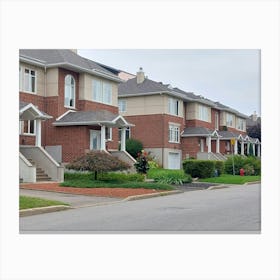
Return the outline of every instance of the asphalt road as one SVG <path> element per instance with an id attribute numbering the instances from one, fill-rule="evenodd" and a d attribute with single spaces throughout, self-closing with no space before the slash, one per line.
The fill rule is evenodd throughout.
<path id="1" fill-rule="evenodd" d="M 196 232 L 206 233 L 213 232 L 259 232 L 261 227 L 261 217 L 260 184 L 245 186 L 236 186 L 224 189 L 192 191 L 179 194 L 162 197 L 116 203 L 116 204 L 74 209 L 58 212 L 20 218 L 20 233 L 37 233 L 41 232 L 46 233 L 101 233 L 121 233 L 125 232 L 138 233 L 150 233 L 173 232 L 171 233 Z"/>

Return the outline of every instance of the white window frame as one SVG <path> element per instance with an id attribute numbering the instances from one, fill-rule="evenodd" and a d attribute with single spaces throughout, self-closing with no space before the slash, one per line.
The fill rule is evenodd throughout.
<path id="1" fill-rule="evenodd" d="M 112 83 L 102 81 L 97 79 L 93 79 L 92 82 L 92 100 L 95 102 L 101 103 L 103 104 L 112 105 L 113 91 Z M 98 87 L 98 93 L 96 90 Z M 99 87 L 96 86 L 99 85 Z"/>
<path id="2" fill-rule="evenodd" d="M 209 122 L 209 107 L 199 104 L 198 107 L 198 119 L 202 121 Z"/>
<path id="3" fill-rule="evenodd" d="M 169 111 L 169 114 L 177 116 L 179 116 L 179 101 L 178 99 L 170 98 L 169 99 L 168 107 Z"/>
<path id="4" fill-rule="evenodd" d="M 112 141 L 112 127 L 105 127 L 105 133 L 106 141 Z"/>
<path id="5" fill-rule="evenodd" d="M 36 120 L 25 120 L 20 121 L 20 135 L 23 135 L 36 136 Z M 24 132 L 24 122 L 27 121 L 28 123 L 27 128 L 28 126 L 28 131 L 26 132 Z M 34 133 L 30 132 L 30 122 L 33 121 L 34 121 L 33 129 L 34 131 L 32 132 Z"/>
<path id="6" fill-rule="evenodd" d="M 37 71 L 31 68 L 24 67 L 20 67 L 20 78 L 19 85 L 20 91 L 27 92 L 27 93 L 36 94 L 37 92 Z M 32 78 L 34 78 L 34 92 L 32 89 Z M 28 73 L 25 73 L 27 69 Z M 34 72 L 34 74 L 30 73 L 33 72 Z M 26 86 L 27 83 L 27 88 Z"/>
<path id="7" fill-rule="evenodd" d="M 178 125 L 173 124 L 169 124 L 169 134 L 168 132 L 169 138 L 169 143 L 180 143 L 180 126 Z"/>
<path id="8" fill-rule="evenodd" d="M 234 115 L 229 113 L 226 113 L 226 126 L 231 127 L 235 126 L 234 125 Z"/>
<path id="9" fill-rule="evenodd" d="M 236 128 L 239 130 L 245 131 L 245 123 L 244 119 L 238 118 L 237 117 L 237 121 Z"/>
<path id="10" fill-rule="evenodd" d="M 215 112 L 215 129 L 218 130 L 219 130 L 219 113 L 217 112 Z"/>
<path id="11" fill-rule="evenodd" d="M 126 112 L 127 108 L 127 104 L 126 100 L 119 100 L 118 102 L 119 112 L 122 113 Z"/>
<path id="12" fill-rule="evenodd" d="M 76 83 L 75 79 L 71 74 L 67 74 L 64 79 L 64 107 L 69 108 L 75 108 L 76 102 Z M 69 103 L 65 102 L 69 100 L 66 99 L 66 87 L 70 87 L 70 94 Z M 70 79 L 70 83 L 69 83 L 66 81 L 69 77 Z M 73 104 L 71 107 L 70 101 L 73 100 Z M 73 81 L 73 86 L 72 83 L 72 79 Z"/>

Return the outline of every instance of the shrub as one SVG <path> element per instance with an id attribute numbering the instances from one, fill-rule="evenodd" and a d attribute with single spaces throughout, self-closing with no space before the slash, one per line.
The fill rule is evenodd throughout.
<path id="1" fill-rule="evenodd" d="M 143 149 L 140 154 L 139 152 L 138 154 L 138 158 L 137 156 L 136 163 L 134 165 L 136 169 L 137 172 L 143 174 L 147 174 L 148 169 L 149 171 L 149 166 L 147 158 L 147 154 Z"/>
<path id="2" fill-rule="evenodd" d="M 148 160 L 149 168 L 152 169 L 158 169 L 159 167 L 159 165 L 156 161 L 152 160 Z"/>
<path id="3" fill-rule="evenodd" d="M 233 160 L 234 162 L 234 168 L 235 174 L 239 174 L 239 170 L 244 167 L 245 163 L 245 158 L 239 155 L 234 155 L 234 156 L 227 157 L 229 158 L 225 161 L 225 173 L 229 174 L 233 174 Z"/>
<path id="4" fill-rule="evenodd" d="M 189 174 L 193 177 L 206 178 L 212 177 L 214 176 L 215 166 L 215 161 L 207 160 L 185 160 L 183 163 L 183 167 L 186 174 Z"/>
<path id="5" fill-rule="evenodd" d="M 143 149 L 143 145 L 139 140 L 133 139 L 130 139 L 126 140 L 126 150 L 130 155 L 136 159 L 138 157 L 138 153 L 140 153 Z"/>
<path id="6" fill-rule="evenodd" d="M 157 169 L 150 169 L 148 173 L 148 177 L 155 180 L 157 182 L 164 184 L 180 184 L 193 182 L 192 181 L 191 175 L 185 174 L 183 170 L 177 170 Z"/>
<path id="7" fill-rule="evenodd" d="M 245 158 L 244 163 L 245 165 L 248 164 L 252 166 L 255 172 L 254 176 L 255 175 L 261 175 L 261 160 L 259 158 L 252 156 L 253 157 L 249 157 Z"/>
<path id="8" fill-rule="evenodd" d="M 69 168 L 67 169 L 72 169 L 82 171 L 89 171 L 94 172 L 94 177 L 96 181 L 97 179 L 97 174 L 102 172 L 113 171 L 128 169 L 129 168 L 128 164 L 125 163 L 107 153 L 103 151 L 90 151 L 90 152 L 80 157 L 79 157 L 65 167 Z"/>
<path id="9" fill-rule="evenodd" d="M 224 173 L 225 165 L 224 166 L 224 161 L 215 161 L 214 164 L 215 164 L 215 168 L 218 172 L 218 176 L 219 176 Z"/>
<path id="10" fill-rule="evenodd" d="M 245 172 L 245 175 L 248 176 L 255 175 L 255 171 L 253 166 L 249 164 L 245 164 L 243 168 Z"/>

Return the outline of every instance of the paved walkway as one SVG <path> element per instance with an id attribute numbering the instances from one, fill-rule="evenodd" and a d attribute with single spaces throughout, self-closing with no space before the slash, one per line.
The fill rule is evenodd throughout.
<path id="1" fill-rule="evenodd" d="M 139 189 L 117 188 L 83 188 L 67 187 L 59 186 L 59 183 L 53 182 L 46 182 L 42 183 L 28 183 L 20 184 L 20 189 L 24 189 L 42 191 L 54 192 L 61 193 L 81 195 L 92 196 L 104 197 L 117 198 L 125 198 L 129 196 L 141 195 L 145 194 L 158 193 L 158 191 L 149 189 Z"/>

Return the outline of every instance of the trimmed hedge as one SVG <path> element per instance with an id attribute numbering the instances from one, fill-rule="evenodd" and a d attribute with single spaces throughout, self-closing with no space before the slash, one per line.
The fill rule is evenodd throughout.
<path id="1" fill-rule="evenodd" d="M 239 174 L 240 169 L 243 168 L 245 171 L 245 175 L 261 175 L 261 160 L 253 156 L 249 157 L 244 157 L 237 155 L 228 158 L 225 162 L 225 173 L 229 174 L 233 174 L 233 159 L 234 161 L 234 166 L 235 174 Z"/>
<path id="2" fill-rule="evenodd" d="M 215 168 L 215 161 L 207 160 L 188 160 L 190 159 L 183 161 L 183 168 L 186 174 L 190 174 L 192 177 L 207 178 L 212 177 L 214 176 Z"/>
<path id="3" fill-rule="evenodd" d="M 216 171 L 217 169 L 218 175 L 219 176 L 224 173 L 225 168 L 224 161 L 214 161 L 215 167 Z"/>

